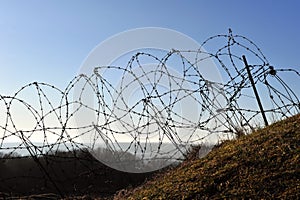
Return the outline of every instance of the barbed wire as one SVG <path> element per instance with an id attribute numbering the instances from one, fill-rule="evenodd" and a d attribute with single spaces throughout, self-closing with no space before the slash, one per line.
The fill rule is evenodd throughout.
<path id="1" fill-rule="evenodd" d="M 101 183 L 95 181 L 101 170 L 107 169 L 96 160 L 116 169 L 128 172 L 143 172 L 157 170 L 185 156 L 191 145 L 237 137 L 242 133 L 248 133 L 261 125 L 263 114 L 270 123 L 299 113 L 300 104 L 298 97 L 299 90 L 282 78 L 288 73 L 288 78 L 294 82 L 299 80 L 300 73 L 296 69 L 278 68 L 271 65 L 258 46 L 244 36 L 234 35 L 230 29 L 228 34 L 213 36 L 204 41 L 198 50 L 172 50 L 160 57 L 150 52 L 138 52 L 129 59 L 128 63 L 122 66 L 96 66 L 92 75 L 82 74 L 77 76 L 62 90 L 50 84 L 34 82 L 24 86 L 12 96 L 0 96 L 0 147 L 1 157 L 0 190 L 7 193 L 55 192 L 62 196 L 68 192 L 87 192 L 85 187 Z M 262 111 L 257 105 L 259 99 L 253 93 L 253 87 L 257 88 L 263 107 Z M 28 165 L 23 168 L 26 172 L 22 173 L 14 168 Z M 215 66 L 218 74 L 204 66 Z M 242 55 L 245 55 L 250 64 L 246 66 Z M 15 187 L 15 182 L 24 184 L 18 188 Z M 28 179 L 32 183 L 27 187 L 25 183 Z M 65 171 L 71 168 L 72 175 Z M 30 191 L 29 186 L 36 188 Z M 215 79 L 218 75 L 223 79 Z M 251 77 L 255 85 L 251 85 Z M 146 63 L 151 63 L 150 68 Z M 247 71 L 248 66 L 251 76 Z M 84 183 L 79 182 L 84 178 Z"/>

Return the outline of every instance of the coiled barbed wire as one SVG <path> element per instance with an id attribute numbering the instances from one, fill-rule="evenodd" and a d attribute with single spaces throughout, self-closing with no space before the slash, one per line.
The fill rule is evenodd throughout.
<path id="1" fill-rule="evenodd" d="M 185 155 L 191 145 L 200 143 L 209 138 L 212 140 L 236 137 L 241 131 L 247 133 L 260 124 L 262 111 L 257 107 L 257 100 L 253 93 L 252 87 L 242 56 L 245 55 L 249 62 L 249 68 L 263 104 L 263 111 L 267 118 L 273 122 L 299 113 L 300 103 L 298 97 L 299 90 L 282 78 L 288 73 L 293 82 L 298 81 L 300 74 L 296 69 L 280 68 L 272 66 L 257 45 L 244 36 L 234 35 L 230 29 L 228 34 L 213 36 L 204 41 L 198 50 L 172 50 L 161 57 L 148 52 L 138 52 L 123 66 L 105 66 L 95 67 L 93 75 L 79 74 L 62 90 L 50 84 L 34 82 L 24 86 L 12 96 L 6 96 L 0 95 L 0 144 L 1 160 L 33 158 L 46 178 L 55 186 L 57 182 L 57 176 L 51 174 L 47 162 L 42 162 L 39 158 L 57 155 L 60 151 L 77 152 L 84 149 L 90 150 L 95 157 L 104 163 L 119 170 L 131 172 L 142 172 L 155 170 L 165 166 Z M 203 72 L 203 67 L 208 61 L 212 61 L 219 71 L 223 81 L 210 80 Z M 4 177 L 0 177 L 2 183 L 10 179 L 17 180 L 18 177 Z M 119 82 L 112 81 L 110 74 L 115 74 Z M 146 61 L 152 63 L 151 67 L 145 66 Z M 187 59 L 189 55 L 194 56 L 194 60 Z M 168 67 L 174 65 L 176 59 L 176 69 Z M 55 190 L 64 193 L 57 186 Z M 74 158 L 83 159 L 74 154 Z M 68 178 L 68 182 L 75 181 Z"/>

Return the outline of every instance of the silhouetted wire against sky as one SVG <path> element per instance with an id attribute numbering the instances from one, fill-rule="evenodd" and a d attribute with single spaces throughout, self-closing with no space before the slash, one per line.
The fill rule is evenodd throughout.
<path id="1" fill-rule="evenodd" d="M 260 46 L 273 66 L 288 67 L 295 67 L 299 66 L 300 29 L 298 25 L 300 14 L 298 10 L 300 2 L 296 1 L 226 1 L 143 1 L 87 1 L 72 0 L 60 1 L 56 0 L 52 1 L 7 1 L 1 0 L 0 6 L 0 94 L 12 94 L 25 84 L 35 81 L 46 82 L 53 84 L 63 89 L 69 81 L 77 74 L 80 66 L 91 50 L 98 44 L 113 35 L 130 29 L 142 27 L 160 27 L 173 29 L 181 32 L 191 37 L 200 43 L 210 36 L 227 32 L 228 28 L 232 28 L 234 33 L 247 36 Z"/>
<path id="2" fill-rule="evenodd" d="M 268 63 L 277 68 L 291 68 L 299 71 L 299 60 L 300 30 L 298 23 L 300 16 L 298 10 L 300 2 L 250 1 L 245 2 L 237 1 L 226 2 L 222 1 L 93 1 L 11 1 L 0 1 L 0 128 L 5 132 L 0 137 L 0 148 L 8 150 L 21 148 L 19 147 L 7 148 L 3 146 L 4 142 L 12 142 L 34 147 L 42 155 L 50 145 L 58 144 L 85 145 L 90 141 L 95 142 L 99 139 L 106 144 L 115 144 L 119 142 L 131 142 L 136 148 L 143 143 L 148 144 L 150 133 L 157 133 L 152 138 L 158 138 L 159 142 L 173 143 L 177 151 L 191 141 L 198 141 L 215 133 L 232 131 L 235 125 L 245 127 L 245 131 L 252 130 L 260 115 L 243 63 L 240 58 L 245 52 L 249 65 L 258 64 L 255 69 L 250 66 L 260 94 L 269 118 L 277 112 L 280 117 L 287 117 L 300 110 L 296 105 L 300 101 L 279 78 L 285 78 L 287 84 L 296 86 L 299 80 L 299 73 L 283 73 L 279 70 L 270 76 Z M 196 66 L 182 59 L 181 55 L 195 53 L 199 49 L 181 49 L 171 52 L 165 49 L 158 51 L 149 47 L 149 52 L 143 52 L 130 63 L 131 53 L 139 53 L 136 49 L 130 50 L 112 62 L 112 66 L 99 66 L 107 72 L 74 78 L 88 59 L 89 53 L 100 43 L 112 36 L 125 31 L 145 27 L 160 27 L 181 32 L 200 44 L 210 37 L 218 34 L 222 34 L 204 44 L 204 49 L 213 54 L 212 58 L 221 68 L 220 73 L 226 84 L 222 85 L 215 79 L 218 73 L 211 73 L 209 80 L 199 74 Z M 166 71 L 165 64 L 185 68 Z M 266 82 L 277 78 L 277 82 L 271 87 Z M 114 137 L 119 134 L 128 137 L 121 141 Z M 165 53 L 172 55 L 167 60 L 160 60 Z M 265 57 L 260 52 L 247 38 L 259 46 Z M 123 40 L 124 46 L 128 47 L 131 40 Z M 78 96 L 70 94 L 79 87 Z M 161 85 L 160 78 L 167 80 L 165 85 Z M 71 121 L 78 116 L 80 123 Z M 204 59 L 198 62 L 208 66 Z M 146 147 L 138 150 L 145 154 Z M 93 98 L 100 100 L 89 104 Z M 80 136 L 83 144 L 77 144 Z M 198 52 L 197 56 L 208 55 Z M 94 78 L 96 83 L 89 85 Z M 208 135 L 202 137 L 202 131 Z M 183 103 L 186 98 L 190 103 Z M 213 138 L 215 143 L 219 138 Z M 39 142 L 43 145 L 37 148 Z M 31 117 L 24 117 L 26 113 Z M 230 27 L 233 32 L 228 31 Z"/>

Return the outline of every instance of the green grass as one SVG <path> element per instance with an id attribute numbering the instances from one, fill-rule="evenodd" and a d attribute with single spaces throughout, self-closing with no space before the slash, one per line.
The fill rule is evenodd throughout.
<path id="1" fill-rule="evenodd" d="M 222 142 L 222 144 L 212 150 L 206 157 L 200 159 L 196 156 L 197 148 L 189 157 L 189 158 L 176 168 L 155 176 L 154 178 L 137 188 L 129 190 L 124 193 L 116 195 L 114 199 L 221 199 L 244 199 L 272 199 L 276 198 L 285 199 L 300 199 L 300 114 L 287 119 L 273 124 L 267 127 L 235 140 Z"/>

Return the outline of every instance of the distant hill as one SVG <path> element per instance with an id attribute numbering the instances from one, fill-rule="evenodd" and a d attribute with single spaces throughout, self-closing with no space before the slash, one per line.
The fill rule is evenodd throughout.
<path id="1" fill-rule="evenodd" d="M 287 119 L 273 124 L 267 127 L 235 140 L 229 141 L 225 141 L 220 145 L 212 150 L 206 157 L 199 159 L 197 147 L 190 155 L 188 159 L 179 166 L 166 172 L 157 175 L 152 179 L 144 184 L 134 189 L 121 191 L 114 199 L 218 199 L 222 198 L 233 199 L 240 198 L 249 199 L 300 199 L 300 114 Z"/>

